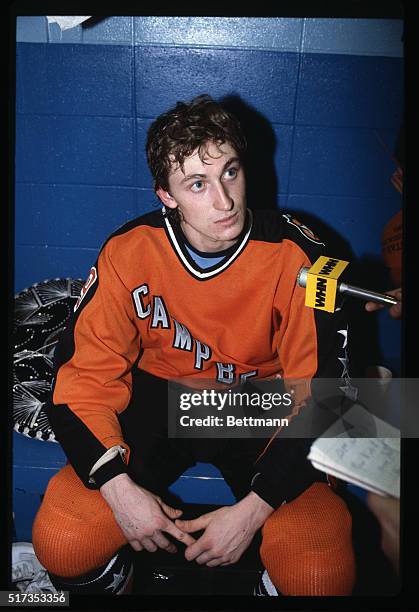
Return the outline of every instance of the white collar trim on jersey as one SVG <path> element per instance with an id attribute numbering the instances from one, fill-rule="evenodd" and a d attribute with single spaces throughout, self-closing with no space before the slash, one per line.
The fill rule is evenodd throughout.
<path id="1" fill-rule="evenodd" d="M 163 205 L 162 210 L 163 216 L 169 236 L 177 254 L 183 264 L 191 274 L 200 279 L 206 279 L 218 274 L 228 267 L 238 256 L 242 251 L 246 245 L 252 228 L 253 218 L 252 211 L 247 208 L 249 215 L 248 228 L 244 236 L 231 256 L 214 269 L 210 271 L 205 272 L 197 270 L 186 258 L 181 248 L 171 225 L 165 214 L 166 210 Z"/>

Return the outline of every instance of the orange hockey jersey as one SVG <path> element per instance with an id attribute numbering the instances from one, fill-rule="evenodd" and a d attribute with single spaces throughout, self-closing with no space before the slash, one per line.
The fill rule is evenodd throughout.
<path id="1" fill-rule="evenodd" d="M 235 245 L 222 253 L 223 260 L 204 270 L 193 260 L 185 246 L 185 239 L 180 229 L 172 226 L 159 210 L 133 220 L 116 231 L 104 244 L 76 304 L 73 319 L 61 340 L 55 356 L 56 373 L 51 402 L 47 409 L 51 424 L 70 461 L 86 486 L 98 486 L 88 477 L 92 467 L 108 449 L 118 446 L 126 449 L 125 461 L 129 456 L 129 446 L 123 436 L 118 418 L 131 402 L 133 369 L 139 369 L 162 379 L 201 378 L 229 386 L 249 377 L 267 378 L 279 375 L 284 378 L 340 377 L 346 375 L 346 324 L 342 324 L 341 315 L 312 310 L 304 305 L 305 291 L 295 283 L 300 267 L 311 265 L 322 253 L 324 245 L 310 230 L 289 215 L 274 211 L 248 211 L 245 227 Z M 277 461 L 274 452 L 263 460 L 267 470 L 273 472 Z M 116 472 L 125 470 L 120 458 Z"/>

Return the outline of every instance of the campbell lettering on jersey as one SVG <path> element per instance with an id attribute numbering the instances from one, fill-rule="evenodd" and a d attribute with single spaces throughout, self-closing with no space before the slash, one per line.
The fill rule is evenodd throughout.
<path id="1" fill-rule="evenodd" d="M 217 369 L 218 373 L 217 378 L 217 382 L 222 383 L 229 384 L 233 384 L 235 380 L 235 365 L 228 363 L 228 364 L 217 362 Z"/>
<path id="2" fill-rule="evenodd" d="M 170 324 L 166 308 L 164 302 L 163 298 L 160 296 L 153 296 L 153 316 L 151 326 L 151 328 L 156 328 L 160 327 L 164 329 L 170 329 Z"/>
<path id="3" fill-rule="evenodd" d="M 187 328 L 182 324 L 173 318 L 175 326 L 175 332 L 173 344 L 173 348 L 191 352 L 193 345 L 193 339 L 191 334 Z"/>
<path id="4" fill-rule="evenodd" d="M 151 311 L 151 307 L 149 303 L 145 309 L 142 301 L 141 294 L 148 295 L 149 289 L 147 284 L 143 284 L 132 292 L 134 303 L 136 309 L 137 315 L 140 319 L 145 319 L 150 316 Z"/>
<path id="5" fill-rule="evenodd" d="M 200 342 L 199 340 L 195 339 L 196 348 L 195 349 L 195 362 L 194 367 L 198 370 L 203 370 L 203 362 L 209 360 L 212 354 L 212 352 L 209 346 L 205 344 Z"/>
<path id="6" fill-rule="evenodd" d="M 151 317 L 151 322 L 150 327 L 153 329 L 172 329 L 170 320 L 173 321 L 173 337 L 172 348 L 183 351 L 194 352 L 194 361 L 193 365 L 194 369 L 202 371 L 205 363 L 211 359 L 213 351 L 210 346 L 199 340 L 193 337 L 188 328 L 170 315 L 162 296 L 157 295 L 151 296 L 149 287 L 147 283 L 144 283 L 132 291 L 132 296 L 137 316 L 143 320 Z M 236 383 L 236 365 L 229 363 L 216 362 L 217 373 L 216 382 L 230 385 Z M 248 378 L 257 376 L 257 370 L 253 370 L 249 372 L 245 372 L 240 375 L 240 381 L 243 382 Z M 145 297 L 150 296 L 150 301 L 146 304 Z"/>

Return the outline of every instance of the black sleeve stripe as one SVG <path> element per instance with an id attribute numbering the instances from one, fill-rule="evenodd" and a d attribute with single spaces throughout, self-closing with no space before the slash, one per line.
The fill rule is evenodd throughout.
<path id="1" fill-rule="evenodd" d="M 67 457 L 71 457 L 71 463 L 77 474 L 87 488 L 97 488 L 97 485 L 88 482 L 90 470 L 100 456 L 102 456 L 108 449 L 102 444 L 98 440 L 89 429 L 74 413 L 67 405 L 61 404 L 53 405 L 52 400 L 46 403 L 45 410 L 48 418 L 57 439 L 60 443 Z"/>

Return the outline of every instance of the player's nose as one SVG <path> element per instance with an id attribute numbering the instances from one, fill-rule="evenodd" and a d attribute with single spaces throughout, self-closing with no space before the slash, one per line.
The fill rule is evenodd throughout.
<path id="1" fill-rule="evenodd" d="M 226 187 L 221 183 L 217 185 L 214 203 L 214 207 L 218 210 L 223 211 L 229 211 L 234 207 L 234 202 L 229 193 Z"/>

